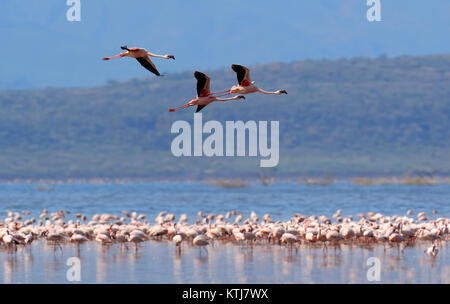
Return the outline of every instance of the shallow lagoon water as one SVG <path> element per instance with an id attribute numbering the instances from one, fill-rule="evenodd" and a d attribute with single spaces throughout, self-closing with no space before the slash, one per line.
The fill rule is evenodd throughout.
<path id="1" fill-rule="evenodd" d="M 370 283 L 367 279 L 367 259 L 374 256 L 381 260 L 381 283 L 450 283 L 450 260 L 448 244 L 444 244 L 436 258 L 427 257 L 423 251 L 430 244 L 421 243 L 401 253 L 395 248 L 385 250 L 381 245 L 366 247 L 343 245 L 336 251 L 330 246 L 326 251 L 321 247 L 301 246 L 297 252 L 277 245 L 240 246 L 228 243 L 209 246 L 206 252 L 184 244 L 182 256 L 177 255 L 172 243 L 151 241 L 142 243 L 136 253 L 134 245 L 126 249 L 116 245 L 105 247 L 93 242 L 81 245 L 79 253 L 75 245 L 69 244 L 57 249 L 41 240 L 25 250 L 21 248 L 12 256 L 0 250 L 0 265 L 1 283 L 66 283 L 67 258 L 79 256 L 81 260 L 81 283 Z M 192 222 L 199 210 L 208 213 L 223 213 L 234 208 L 246 216 L 253 210 L 261 216 L 269 212 L 275 220 L 288 220 L 295 211 L 305 215 L 331 215 L 338 209 L 342 209 L 344 215 L 363 213 L 368 211 L 402 215 L 411 207 L 415 213 L 426 211 L 430 217 L 450 217 L 450 186 L 354 186 L 348 183 L 341 183 L 328 187 L 299 185 L 292 183 L 277 183 L 270 187 L 263 187 L 256 184 L 249 188 L 237 189 L 223 189 L 200 183 L 136 183 L 112 184 L 71 184 L 51 185 L 53 191 L 36 191 L 36 184 L 0 184 L 0 212 L 30 210 L 35 217 L 46 207 L 51 212 L 61 209 L 91 215 L 95 213 L 119 213 L 124 210 L 147 214 L 150 221 L 162 210 L 177 214 L 186 213 Z M 430 214 L 433 209 L 439 212 L 435 215 Z"/>
<path id="2" fill-rule="evenodd" d="M 81 245 L 79 253 L 76 245 L 71 244 L 63 245 L 63 251 L 40 240 L 30 248 L 20 249 L 13 255 L 0 252 L 3 261 L 0 265 L 2 283 L 73 283 L 66 280 L 66 274 L 70 267 L 65 264 L 70 257 L 79 257 L 81 262 L 81 283 L 373 283 L 367 280 L 367 272 L 370 267 L 366 263 L 371 256 L 380 259 L 381 271 L 380 283 L 450 283 L 450 260 L 448 244 L 441 248 L 437 258 L 431 258 L 424 254 L 425 243 L 405 250 L 401 253 L 395 248 L 386 249 L 379 245 L 367 247 L 343 245 L 337 250 L 331 247 L 325 250 L 321 247 L 301 246 L 297 250 L 275 245 L 241 246 L 229 243 L 209 246 L 207 251 L 184 244 L 181 255 L 177 254 L 172 243 L 151 241 L 140 244 L 137 253 L 133 244 L 127 249 L 116 244 L 108 247 L 92 242 Z"/>

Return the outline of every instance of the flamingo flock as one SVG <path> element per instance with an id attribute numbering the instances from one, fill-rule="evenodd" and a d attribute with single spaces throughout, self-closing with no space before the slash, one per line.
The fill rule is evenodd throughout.
<path id="1" fill-rule="evenodd" d="M 197 97 L 185 105 L 173 109 L 169 109 L 169 112 L 173 112 L 185 108 L 193 106 L 197 106 L 196 112 L 198 112 L 211 103 L 215 101 L 225 101 L 241 99 L 245 99 L 245 97 L 241 95 L 228 98 L 220 98 L 221 95 L 215 97 L 210 91 L 210 78 L 203 73 L 196 71 L 193 76 L 197 79 Z"/>
<path id="2" fill-rule="evenodd" d="M 320 216 L 306 216 L 296 212 L 290 220 L 285 222 L 273 220 L 270 214 L 265 214 L 262 219 L 253 211 L 248 218 L 235 211 L 231 211 L 224 214 L 205 214 L 200 211 L 193 223 L 189 225 L 187 215 L 183 214 L 177 221 L 175 215 L 162 212 L 157 215 L 153 223 L 149 222 L 146 215 L 133 212 L 123 211 L 121 215 L 103 214 L 95 214 L 89 221 L 87 216 L 78 213 L 70 219 L 70 212 L 60 210 L 51 214 L 46 209 L 36 218 L 24 219 L 24 213 L 7 211 L 7 217 L 0 221 L 0 248 L 6 248 L 9 254 L 14 254 L 17 248 L 29 246 L 36 240 L 44 240 L 57 248 L 66 243 L 73 243 L 78 246 L 87 242 L 96 242 L 104 247 L 116 244 L 123 246 L 134 244 L 137 252 L 140 243 L 148 241 L 163 241 L 172 242 L 177 253 L 181 255 L 183 246 L 187 244 L 201 248 L 207 247 L 217 242 L 231 242 L 241 246 L 258 245 L 264 244 L 282 246 L 297 250 L 301 244 L 308 245 L 321 245 L 325 249 L 329 247 L 338 248 L 340 244 L 352 243 L 357 244 L 382 244 L 386 248 L 403 246 L 402 252 L 405 248 L 421 243 L 431 245 L 423 252 L 432 257 L 436 257 L 443 242 L 449 241 L 450 219 L 442 218 L 428 221 L 424 219 L 426 213 L 419 213 L 416 217 L 408 216 L 387 216 L 377 213 L 357 214 L 357 221 L 351 216 L 343 217 L 340 209 L 332 217 Z"/>
<path id="3" fill-rule="evenodd" d="M 196 71 L 193 73 L 197 81 L 197 98 L 182 106 L 175 108 L 169 109 L 169 112 L 173 112 L 193 106 L 197 106 L 196 112 L 200 111 L 205 107 L 215 101 L 225 101 L 245 99 L 244 95 L 252 93 L 257 93 L 278 95 L 287 94 L 287 90 L 279 90 L 272 92 L 263 90 L 257 87 L 250 79 L 250 71 L 247 67 L 240 65 L 234 64 L 230 67 L 237 74 L 238 85 L 234 86 L 229 90 L 214 92 L 210 92 L 210 78 L 202 72 Z M 156 57 L 166 59 L 171 59 L 175 60 L 175 56 L 167 54 L 165 55 L 158 55 L 150 52 L 143 48 L 122 46 L 121 49 L 127 51 L 114 56 L 101 58 L 104 60 L 109 60 L 126 57 L 135 58 L 143 67 L 157 76 L 162 76 L 154 64 L 149 57 Z M 232 94 L 239 94 L 235 96 L 226 98 L 220 98 Z"/>

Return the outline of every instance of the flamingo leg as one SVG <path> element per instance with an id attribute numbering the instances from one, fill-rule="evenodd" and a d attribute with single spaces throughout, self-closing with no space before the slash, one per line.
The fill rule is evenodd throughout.
<path id="1" fill-rule="evenodd" d="M 228 93 L 224 95 L 228 95 L 232 93 L 229 92 L 232 90 L 226 90 L 224 91 L 212 92 L 207 95 L 213 95 L 217 94 Z"/>
<path id="2" fill-rule="evenodd" d="M 127 53 L 121 53 L 121 54 L 109 57 L 105 57 L 101 59 L 103 60 L 109 60 L 119 58 L 126 56 Z"/>
<path id="3" fill-rule="evenodd" d="M 173 112 L 189 107 L 194 106 L 194 104 L 189 103 L 187 104 L 176 108 L 170 109 L 169 108 L 169 112 Z"/>
<path id="4" fill-rule="evenodd" d="M 240 99 L 235 97 L 237 96 L 234 97 L 226 98 L 217 98 L 216 96 L 216 101 L 227 101 Z M 224 96 L 226 95 L 221 95 Z"/>

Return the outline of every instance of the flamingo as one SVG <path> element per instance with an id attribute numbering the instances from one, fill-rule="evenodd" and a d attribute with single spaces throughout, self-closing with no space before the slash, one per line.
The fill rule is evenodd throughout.
<path id="1" fill-rule="evenodd" d="M 439 251 L 439 250 L 434 243 L 431 247 L 427 248 L 424 252 L 428 255 L 434 257 L 436 257 Z"/>
<path id="2" fill-rule="evenodd" d="M 90 240 L 84 236 L 84 235 L 76 233 L 75 233 L 71 236 L 70 240 L 71 242 L 76 244 L 78 256 L 80 256 L 80 244 L 84 243 Z"/>
<path id="3" fill-rule="evenodd" d="M 179 234 L 178 234 L 173 237 L 172 241 L 175 245 L 178 250 L 178 254 L 181 254 L 181 244 L 183 240 L 183 236 Z"/>
<path id="4" fill-rule="evenodd" d="M 400 243 L 404 241 L 406 239 L 400 234 L 395 232 L 393 233 L 389 236 L 389 241 L 395 243 Z"/>
<path id="5" fill-rule="evenodd" d="M 229 90 L 229 94 L 241 94 L 245 95 L 246 94 L 259 92 L 259 93 L 276 95 L 287 94 L 287 90 L 278 90 L 274 92 L 266 91 L 263 90 L 254 85 L 250 78 L 250 71 L 247 67 L 240 65 L 233 64 L 231 67 L 233 71 L 237 74 L 238 85 L 233 87 Z"/>
<path id="6" fill-rule="evenodd" d="M 122 244 L 127 242 L 130 235 L 128 232 L 120 231 L 119 232 L 114 234 L 113 237 L 114 241 Z"/>
<path id="7" fill-rule="evenodd" d="M 144 68 L 158 76 L 162 76 L 156 68 L 155 64 L 150 60 L 149 56 L 167 59 L 171 59 L 175 60 L 175 57 L 172 55 L 160 55 L 154 54 L 150 52 L 143 48 L 139 48 L 135 47 L 128 48 L 127 46 L 122 46 L 121 49 L 128 51 L 115 56 L 101 58 L 104 60 L 108 60 L 125 57 L 135 58 Z"/>
<path id="8" fill-rule="evenodd" d="M 163 227 L 164 226 L 159 225 L 155 225 L 150 229 L 149 234 L 151 237 L 155 237 L 159 239 L 161 239 L 163 236 L 168 234 L 168 229 Z"/>
<path id="9" fill-rule="evenodd" d="M 236 241 L 242 245 L 242 244 L 245 240 L 245 236 L 244 233 L 240 232 L 239 229 L 236 228 L 236 231 L 233 232 L 233 235 Z"/>
<path id="10" fill-rule="evenodd" d="M 314 232 L 310 231 L 308 231 L 307 233 L 306 231 L 305 238 L 308 242 L 312 242 L 313 243 L 317 241 L 317 236 Z"/>
<path id="11" fill-rule="evenodd" d="M 24 244 L 31 244 L 34 240 L 34 238 L 32 234 L 27 234 L 29 235 L 26 235 L 24 240 Z"/>
<path id="12" fill-rule="evenodd" d="M 353 229 L 349 227 L 344 227 L 342 228 L 341 228 L 340 232 L 341 234 L 344 238 L 346 240 L 353 238 L 355 235 L 355 233 Z"/>
<path id="13" fill-rule="evenodd" d="M 56 251 L 56 245 L 61 251 L 61 252 L 63 251 L 61 246 L 60 243 L 64 243 L 66 239 L 66 237 L 64 234 L 55 232 L 50 232 L 47 236 L 46 238 L 49 243 L 53 243 L 54 247 L 54 251 Z"/>
<path id="14" fill-rule="evenodd" d="M 209 245 L 209 243 L 207 239 L 206 239 L 204 235 L 197 235 L 193 240 L 193 244 L 194 246 L 198 246 L 200 249 L 199 253 L 201 256 L 201 251 L 203 247 Z M 207 251 L 206 248 L 205 250 Z"/>
<path id="15" fill-rule="evenodd" d="M 186 236 L 189 238 L 193 239 L 199 235 L 199 233 L 194 229 L 188 229 L 186 232 Z"/>
<path id="16" fill-rule="evenodd" d="M 235 219 L 234 224 L 239 224 L 243 219 L 243 215 L 241 214 L 237 214 Z"/>
<path id="17" fill-rule="evenodd" d="M 138 229 L 133 230 L 130 234 L 130 236 L 136 236 L 143 239 L 143 240 L 147 239 L 147 235 L 142 231 Z"/>
<path id="18" fill-rule="evenodd" d="M 90 240 L 84 236 L 84 235 L 76 233 L 75 233 L 71 236 L 70 240 L 73 244 L 74 243 L 80 244 L 88 241 Z"/>
<path id="19" fill-rule="evenodd" d="M 281 243 L 286 244 L 288 244 L 292 246 L 292 244 L 298 241 L 297 237 L 293 234 L 289 233 L 284 233 L 281 238 Z"/>
<path id="20" fill-rule="evenodd" d="M 245 99 L 245 97 L 240 95 L 229 98 L 218 98 L 221 96 L 212 96 L 214 94 L 223 92 L 210 93 L 210 78 L 202 72 L 194 71 L 194 76 L 197 80 L 197 95 L 198 97 L 192 100 L 188 104 L 173 109 L 169 109 L 169 112 L 173 112 L 189 107 L 197 105 L 196 113 L 198 112 L 211 103 L 215 101 L 227 101 L 232 100 Z M 228 93 L 224 95 L 231 94 Z"/>
<path id="21" fill-rule="evenodd" d="M 3 236 L 2 240 L 5 245 L 6 245 L 8 249 L 8 253 L 10 252 L 14 252 L 16 249 L 16 245 L 18 245 L 20 243 L 14 236 L 9 233 L 9 230 L 6 230 L 6 234 Z"/>
<path id="22" fill-rule="evenodd" d="M 275 240 L 279 240 L 285 232 L 285 231 L 282 227 L 278 226 L 272 229 L 272 232 L 271 237 Z"/>
<path id="23" fill-rule="evenodd" d="M 138 250 L 138 244 L 144 241 L 145 241 L 146 237 L 141 234 L 133 233 L 131 234 L 130 235 L 128 241 L 131 242 L 135 243 L 135 247 L 137 253 Z"/>
<path id="24" fill-rule="evenodd" d="M 342 235 L 342 234 L 337 231 L 333 230 L 329 230 L 326 234 L 326 237 L 327 241 L 328 241 L 334 245 L 335 252 L 338 246 L 340 241 L 345 239 Z"/>
<path id="25" fill-rule="evenodd" d="M 110 236 L 102 233 L 98 233 L 95 239 L 95 240 L 103 245 L 112 244 L 112 241 L 110 237 L 108 237 Z"/>

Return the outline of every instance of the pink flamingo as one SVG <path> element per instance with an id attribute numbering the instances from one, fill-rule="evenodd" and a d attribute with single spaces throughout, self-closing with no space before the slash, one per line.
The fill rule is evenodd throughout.
<path id="1" fill-rule="evenodd" d="M 196 112 L 198 112 L 211 103 L 217 101 L 225 101 L 241 99 L 245 99 L 245 96 L 236 96 L 228 98 L 218 98 L 221 96 L 213 96 L 213 95 L 221 92 L 211 93 L 210 90 L 210 78 L 203 73 L 196 71 L 195 70 L 194 75 L 197 80 L 197 93 L 198 97 L 192 100 L 188 104 L 173 109 L 169 109 L 169 112 L 173 112 L 189 107 L 198 105 L 197 106 Z M 224 95 L 231 94 L 229 93 Z"/>
<path id="2" fill-rule="evenodd" d="M 129 48 L 126 46 L 122 46 L 121 49 L 128 51 L 118 55 L 110 57 L 104 57 L 103 60 L 109 60 L 117 58 L 127 57 L 134 58 L 145 68 L 151 72 L 158 76 L 162 76 L 156 68 L 155 64 L 150 60 L 149 56 L 167 59 L 171 59 L 175 60 L 175 57 L 172 55 L 157 55 L 150 52 L 143 48 L 137 48 L 135 47 Z"/>
<path id="3" fill-rule="evenodd" d="M 233 71 L 235 71 L 237 75 L 238 85 L 233 87 L 229 90 L 230 94 L 246 94 L 259 92 L 259 93 L 276 95 L 287 94 L 286 90 L 278 90 L 274 92 L 266 91 L 263 90 L 254 85 L 250 78 L 250 70 L 246 67 L 239 65 L 233 64 L 231 67 Z"/>

